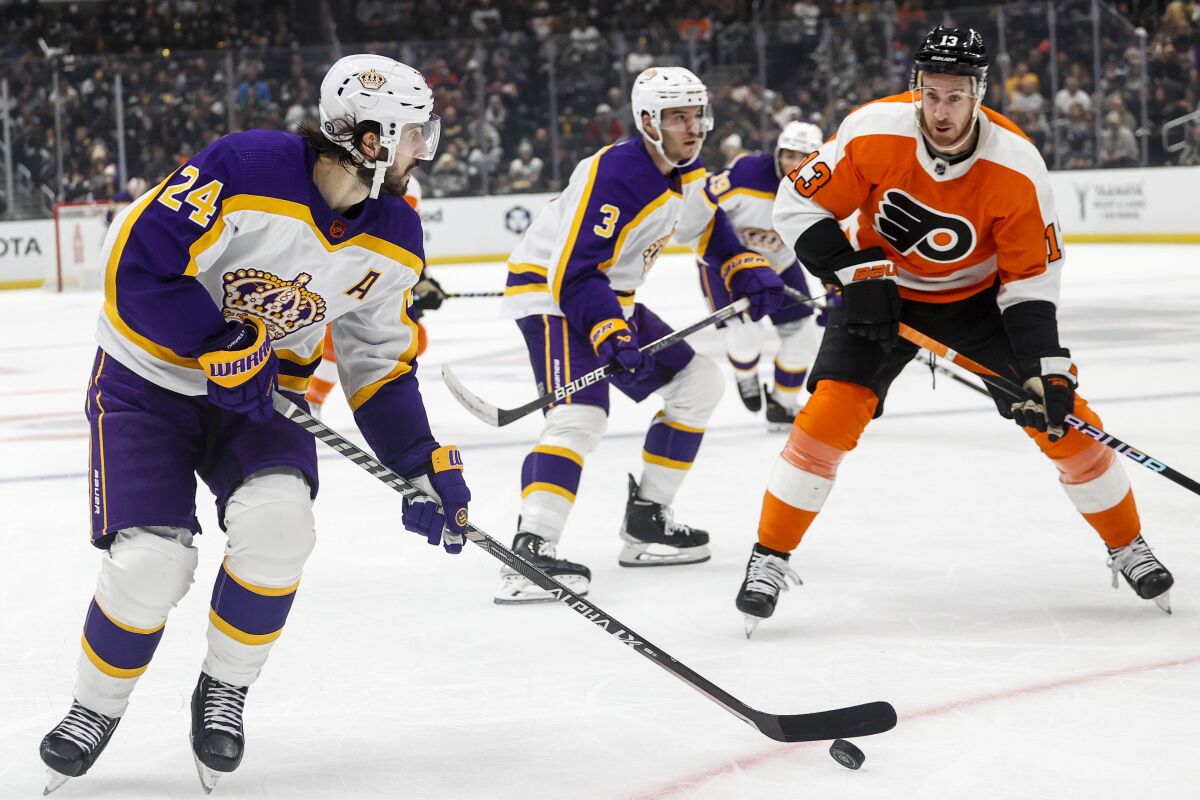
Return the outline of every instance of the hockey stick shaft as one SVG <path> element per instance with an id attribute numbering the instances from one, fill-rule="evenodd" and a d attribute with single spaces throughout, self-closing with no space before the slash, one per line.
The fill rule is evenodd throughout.
<path id="1" fill-rule="evenodd" d="M 670 673 L 764 734 L 779 741 L 809 741 L 870 735 L 890 730 L 896 723 L 895 711 L 890 705 L 882 701 L 809 714 L 775 715 L 753 709 L 680 662 L 584 598 L 574 594 L 563 585 L 469 522 L 465 531 L 466 538 L 495 558 L 549 592 L 559 601 L 639 654 Z M 320 421 L 303 411 L 280 392 L 275 392 L 272 403 L 276 411 L 389 487 L 408 498 L 431 499 L 412 483 L 394 472 Z"/>
<path id="2" fill-rule="evenodd" d="M 445 293 L 445 298 L 497 298 L 505 296 L 503 290 L 496 290 L 492 291 L 481 291 L 451 292 Z"/>
<path id="3" fill-rule="evenodd" d="M 490 425 L 501 427 L 562 400 L 575 393 L 609 378 L 618 371 L 612 364 L 605 364 L 519 407 L 508 409 L 498 408 L 471 392 L 457 378 L 448 365 L 443 365 L 442 374 L 448 388 L 457 401 L 477 417 Z M 743 298 L 682 329 L 673 332 L 639 349 L 644 354 L 652 354 L 673 345 L 704 328 L 745 311 L 749 308 L 749 301 Z"/>
<path id="4" fill-rule="evenodd" d="M 933 370 L 948 377 L 958 383 L 967 387 L 980 394 L 990 398 L 990 393 L 983 387 L 939 363 L 931 353 L 926 352 L 921 362 L 926 364 Z"/>
<path id="5" fill-rule="evenodd" d="M 989 385 L 1019 401 L 1030 399 L 1030 394 L 1017 383 L 903 323 L 899 323 L 899 334 L 902 338 L 979 376 Z M 1082 435 L 1092 438 L 1151 471 L 1157 473 L 1196 494 L 1200 494 L 1200 483 L 1153 457 L 1072 414 L 1066 414 L 1065 423 Z"/>

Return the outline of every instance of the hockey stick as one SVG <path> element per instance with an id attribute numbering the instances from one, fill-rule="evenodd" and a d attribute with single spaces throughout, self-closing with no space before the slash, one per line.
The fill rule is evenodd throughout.
<path id="1" fill-rule="evenodd" d="M 605 364 L 521 406 L 509 409 L 502 409 L 484 400 L 469 390 L 454 374 L 449 365 L 442 365 L 442 376 L 449 390 L 456 400 L 475 416 L 489 425 L 501 427 L 562 400 L 572 394 L 611 377 L 618 370 L 610 364 Z M 675 331 L 639 349 L 644 354 L 652 354 L 667 347 L 712 324 L 743 312 L 749 308 L 749 300 L 742 298 L 681 330 Z"/>
<path id="2" fill-rule="evenodd" d="M 456 292 L 450 292 L 445 294 L 445 298 L 498 298 L 504 296 L 504 290 L 495 290 L 493 291 L 478 291 Z"/>
<path id="3" fill-rule="evenodd" d="M 942 374 L 984 396 L 991 397 L 990 393 L 983 387 L 952 370 L 937 362 L 936 357 L 927 351 L 920 361 L 930 367 L 930 369 Z"/>
<path id="4" fill-rule="evenodd" d="M 783 742 L 814 741 L 872 735 L 892 729 L 898 720 L 891 704 L 879 701 L 843 708 L 806 714 L 775 715 L 753 709 L 680 662 L 584 598 L 573 594 L 564 586 L 472 524 L 467 523 L 465 537 L 495 558 L 549 592 L 566 606 L 655 664 L 669 672 L 768 737 Z M 275 392 L 272 400 L 275 410 L 388 486 L 408 498 L 427 498 L 419 488 L 390 470 L 358 447 L 295 405 L 280 392 Z"/>
<path id="5" fill-rule="evenodd" d="M 1031 399 L 1030 394 L 1020 385 L 905 324 L 899 323 L 899 335 L 908 341 L 967 370 L 980 376 L 983 381 L 1017 400 Z M 1092 425 L 1072 414 L 1066 414 L 1065 423 L 1081 434 L 1092 438 L 1153 472 L 1157 473 L 1196 494 L 1200 494 L 1200 483 L 1099 428 Z"/>

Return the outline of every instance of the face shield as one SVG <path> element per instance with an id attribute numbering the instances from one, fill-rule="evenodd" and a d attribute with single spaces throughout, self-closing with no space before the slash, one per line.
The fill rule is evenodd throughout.
<path id="1" fill-rule="evenodd" d="M 395 137 L 380 137 L 380 149 L 374 162 L 374 175 L 369 195 L 372 199 L 377 198 L 388 169 L 394 164 L 397 156 L 425 161 L 433 160 L 440 137 L 440 117 L 434 114 L 427 121 L 406 123 Z"/>
<path id="2" fill-rule="evenodd" d="M 661 113 L 661 131 L 683 134 L 693 133 L 704 136 L 714 128 L 714 118 L 712 109 L 710 104 L 706 103 L 701 107 L 694 106 L 664 109 Z M 695 108 L 702 108 L 700 115 L 695 114 Z"/>

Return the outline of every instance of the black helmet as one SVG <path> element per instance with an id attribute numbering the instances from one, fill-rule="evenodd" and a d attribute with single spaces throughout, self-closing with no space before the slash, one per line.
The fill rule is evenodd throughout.
<path id="1" fill-rule="evenodd" d="M 910 81 L 910 88 L 916 89 L 919 72 L 965 75 L 975 78 L 977 95 L 982 96 L 985 90 L 988 65 L 988 58 L 981 34 L 973 28 L 949 28 L 938 26 L 929 32 L 915 53 L 912 73 Z"/>

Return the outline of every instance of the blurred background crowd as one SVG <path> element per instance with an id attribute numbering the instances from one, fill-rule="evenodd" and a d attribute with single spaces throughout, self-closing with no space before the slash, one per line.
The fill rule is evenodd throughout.
<path id="1" fill-rule="evenodd" d="M 196 151 L 228 132 L 251 128 L 288 128 L 315 115 L 320 78 L 338 56 L 353 52 L 380 52 L 420 68 L 433 88 L 444 128 L 437 158 L 418 172 L 427 196 L 558 190 L 579 158 L 634 132 L 627 97 L 634 76 L 650 65 L 683 65 L 695 70 L 710 87 L 717 124 L 705 146 L 705 163 L 717 169 L 738 151 L 770 147 L 780 128 L 794 118 L 816 123 L 830 136 L 846 113 L 860 103 L 906 89 L 913 49 L 927 30 L 938 23 L 981 28 L 992 62 L 986 103 L 1010 116 L 1036 143 L 1053 169 L 1200 164 L 1200 1 L 1110 2 L 1099 0 L 999 3 L 966 7 L 923 0 L 793 0 L 317 0 L 134 0 L 23 2 L 0 4 L 0 173 L 0 216 L 44 216 L 55 202 L 113 198 L 135 178 L 154 184 Z"/>

